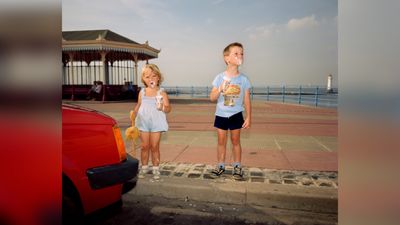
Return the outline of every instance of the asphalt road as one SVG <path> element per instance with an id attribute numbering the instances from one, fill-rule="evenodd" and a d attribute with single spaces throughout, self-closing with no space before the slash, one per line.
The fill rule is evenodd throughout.
<path id="1" fill-rule="evenodd" d="M 139 224 L 143 225 L 164 224 L 185 225 L 189 224 L 198 225 L 210 225 L 231 224 L 235 225 L 244 224 L 287 225 L 292 224 L 300 225 L 304 224 L 323 225 L 330 225 L 337 224 L 337 214 L 325 214 L 301 211 L 270 208 L 246 205 L 240 205 L 224 204 L 194 201 L 189 199 L 169 199 L 157 197 L 152 197 L 129 195 L 125 195 L 123 201 L 123 207 L 113 207 L 98 212 L 88 217 L 85 224 L 92 225 L 124 225 Z"/>

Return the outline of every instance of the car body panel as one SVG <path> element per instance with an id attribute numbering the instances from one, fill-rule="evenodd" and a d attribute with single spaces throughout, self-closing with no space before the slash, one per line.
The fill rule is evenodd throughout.
<path id="1" fill-rule="evenodd" d="M 133 158 L 129 157 L 129 162 L 125 159 L 121 161 L 113 131 L 113 127 L 117 125 L 116 121 L 110 117 L 97 111 L 75 106 L 62 105 L 62 162 L 63 174 L 70 179 L 79 194 L 81 203 L 84 210 L 84 214 L 87 214 L 121 200 L 122 189 L 123 183 L 132 179 L 136 179 L 138 167 L 138 160 Z M 88 171 L 100 171 L 95 168 L 103 168 L 103 173 L 105 168 L 113 172 L 115 180 L 110 179 L 103 179 L 103 184 L 96 188 L 94 188 L 90 184 L 88 176 Z M 130 175 L 124 174 L 124 168 L 135 174 Z M 122 177 L 117 177 L 119 172 Z M 106 185 L 104 185 L 104 180 L 107 180 Z"/>

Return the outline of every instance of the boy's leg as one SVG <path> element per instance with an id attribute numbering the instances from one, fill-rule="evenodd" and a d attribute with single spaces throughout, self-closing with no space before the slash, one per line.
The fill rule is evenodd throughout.
<path id="1" fill-rule="evenodd" d="M 240 141 L 240 135 L 241 129 L 230 130 L 232 147 L 233 157 L 233 162 L 236 163 L 240 163 L 241 161 L 241 157 L 242 151 Z"/>
<path id="2" fill-rule="evenodd" d="M 161 132 L 151 132 L 150 135 L 150 145 L 152 157 L 153 171 L 153 176 L 156 180 L 160 179 L 159 165 L 160 163 L 160 151 L 159 146 L 160 144 Z"/>
<path id="3" fill-rule="evenodd" d="M 233 164 L 232 164 L 234 168 L 233 169 L 233 178 L 236 180 L 242 180 L 243 178 L 243 174 L 241 164 L 241 157 L 242 151 L 240 141 L 240 133 L 241 129 L 234 129 L 236 130 L 231 130 L 231 137 L 233 156 Z"/>
<path id="4" fill-rule="evenodd" d="M 221 129 L 217 129 L 218 137 L 217 155 L 218 164 L 219 163 L 221 164 L 225 163 L 226 152 L 227 136 L 228 131 L 226 130 Z"/>
<path id="5" fill-rule="evenodd" d="M 218 136 L 217 155 L 218 164 L 214 170 L 211 173 L 215 178 L 220 176 L 225 170 L 225 162 L 226 152 L 227 134 L 227 130 L 219 129 L 218 127 L 217 132 Z"/>

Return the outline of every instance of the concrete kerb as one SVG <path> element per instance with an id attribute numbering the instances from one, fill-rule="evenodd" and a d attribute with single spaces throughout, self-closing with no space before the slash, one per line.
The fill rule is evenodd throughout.
<path id="1" fill-rule="evenodd" d="M 155 181 L 151 178 L 139 179 L 137 186 L 130 192 L 127 195 L 134 198 L 135 195 L 150 196 L 157 196 L 174 199 L 197 200 L 195 201 L 235 204 L 243 204 L 254 205 L 273 208 L 299 210 L 323 213 L 338 213 L 337 189 L 329 188 L 302 187 L 300 186 L 259 183 L 251 183 L 241 182 L 225 179 L 206 180 L 204 179 L 193 179 L 169 177 L 162 177 L 161 181 Z"/>
<path id="2" fill-rule="evenodd" d="M 338 204 L 337 189 L 306 187 L 287 185 L 270 184 L 250 183 L 246 183 L 246 203 L 256 205 L 272 208 L 276 208 L 309 211 L 321 213 L 338 213 Z"/>

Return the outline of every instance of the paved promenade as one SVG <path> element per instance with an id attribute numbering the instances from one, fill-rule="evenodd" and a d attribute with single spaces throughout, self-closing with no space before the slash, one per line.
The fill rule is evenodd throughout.
<path id="1" fill-rule="evenodd" d="M 338 171 L 337 154 L 337 138 L 338 126 L 336 109 L 320 108 L 306 106 L 252 101 L 252 125 L 250 129 L 242 131 L 241 137 L 242 151 L 242 164 L 247 167 L 258 167 L 267 169 L 313 171 Z M 213 125 L 215 105 L 207 100 L 200 100 L 194 101 L 183 99 L 172 99 L 172 112 L 168 115 L 169 131 L 163 134 L 160 149 L 162 162 L 175 163 L 194 163 L 212 165 L 216 164 L 216 148 L 217 138 L 215 129 Z M 134 102 L 103 103 L 95 102 L 71 102 L 80 105 L 98 110 L 115 118 L 123 131 L 130 125 L 129 112 L 134 106 Z M 232 162 L 232 155 L 228 145 L 227 158 L 227 163 Z M 127 152 L 132 152 L 131 143 L 126 142 Z M 136 154 L 140 157 L 140 149 Z"/>
<path id="2" fill-rule="evenodd" d="M 252 127 L 247 130 L 242 130 L 241 141 L 243 153 L 242 158 L 245 178 L 242 182 L 231 181 L 230 176 L 232 167 L 227 166 L 227 170 L 221 178 L 214 180 L 209 178 L 209 174 L 216 162 L 216 147 L 217 141 L 216 132 L 213 126 L 215 104 L 211 103 L 206 99 L 175 99 L 171 96 L 172 111 L 167 117 L 170 127 L 169 131 L 163 134 L 160 147 L 161 155 L 161 181 L 154 181 L 150 173 L 147 178 L 139 180 L 139 185 L 129 194 L 152 195 L 179 198 L 190 198 L 203 201 L 210 201 L 228 203 L 263 205 L 269 207 L 273 207 L 306 210 L 331 213 L 337 213 L 338 164 L 337 149 L 337 138 L 338 126 L 336 109 L 257 101 L 252 101 Z M 130 125 L 129 112 L 137 104 L 132 102 L 102 102 L 81 101 L 71 102 L 65 102 L 79 105 L 100 111 L 116 119 L 123 132 Z M 136 155 L 132 149 L 132 142 L 126 140 L 126 148 L 128 153 L 140 158 L 140 143 L 136 142 Z M 233 162 L 231 152 L 228 146 L 227 155 L 227 163 Z"/>

